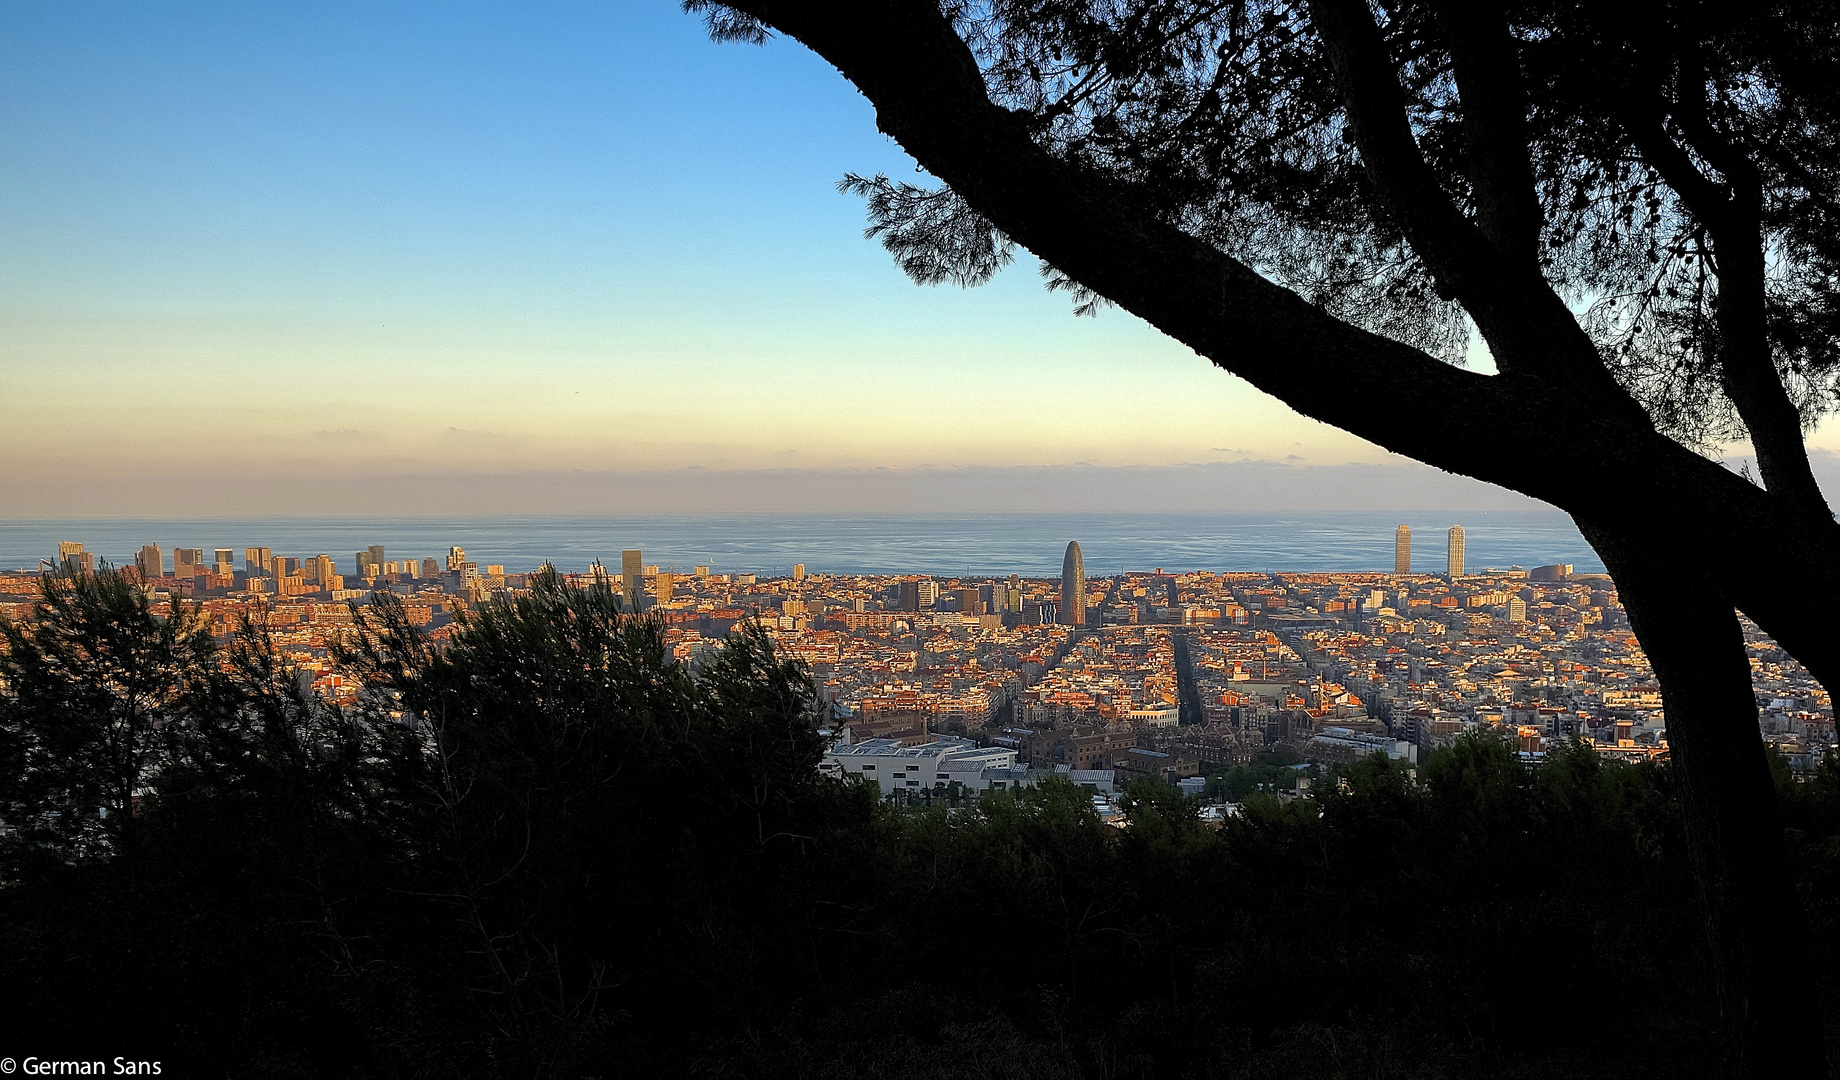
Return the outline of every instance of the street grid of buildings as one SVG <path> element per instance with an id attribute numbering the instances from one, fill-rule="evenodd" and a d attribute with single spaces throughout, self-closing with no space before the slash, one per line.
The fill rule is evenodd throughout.
<path id="1" fill-rule="evenodd" d="M 1658 687 L 1607 578 L 1561 565 L 1466 572 L 1462 527 L 1449 531 L 1444 574 L 1412 573 L 1410 530 L 1399 527 L 1393 573 L 1167 573 L 1160 569 L 1087 581 L 1078 543 L 1068 545 L 1061 578 L 976 578 L 808 573 L 802 564 L 779 578 L 696 567 L 686 574 L 644 563 L 641 551 L 624 551 L 617 575 L 597 566 L 568 579 L 614 587 L 627 607 L 660 619 L 677 656 L 688 661 L 748 619 L 759 620 L 782 652 L 808 665 L 838 741 L 826 771 L 872 777 L 890 794 L 1009 787 L 1058 770 L 1108 792 L 1132 776 L 1152 776 L 1198 791 L 1199 776 L 1282 746 L 1306 761 L 1335 763 L 1378 752 L 1407 761 L 1474 728 L 1492 729 L 1531 757 L 1562 741 L 1580 738 L 1606 756 L 1637 760 L 1666 753 L 1666 722 Z M 199 602 L 217 634 L 228 637 L 246 617 L 263 625 L 315 690 L 338 702 L 356 693 L 328 658 L 328 645 L 353 625 L 351 605 L 385 589 L 401 596 L 410 619 L 438 642 L 465 608 L 530 588 L 530 575 L 472 562 L 458 546 L 442 557 L 393 558 L 379 545 L 353 555 L 348 575 L 330 556 L 280 557 L 267 548 L 192 549 L 146 546 L 129 569 L 157 603 L 179 596 Z M 1835 745 L 1833 701 L 1800 666 L 1747 622 L 1746 631 L 1764 738 L 1806 769 Z M 0 615 L 27 619 L 38 587 L 37 571 L 0 575 Z M 93 555 L 67 542 L 52 565 L 93 571 Z"/>

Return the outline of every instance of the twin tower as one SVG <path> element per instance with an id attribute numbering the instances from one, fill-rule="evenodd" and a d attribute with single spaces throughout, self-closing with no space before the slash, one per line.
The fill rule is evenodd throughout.
<path id="1" fill-rule="evenodd" d="M 1452 526 L 1448 534 L 1448 564 L 1447 575 L 1452 578 L 1464 576 L 1466 571 L 1465 554 L 1465 534 L 1462 526 Z M 1411 528 L 1407 525 L 1402 524 L 1397 527 L 1395 547 L 1395 574 L 1411 574 Z"/>

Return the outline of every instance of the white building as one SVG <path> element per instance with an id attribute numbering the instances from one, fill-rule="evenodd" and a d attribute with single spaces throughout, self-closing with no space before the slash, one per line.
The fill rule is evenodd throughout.
<path id="1" fill-rule="evenodd" d="M 1027 775 L 1027 768 L 1016 765 L 1017 750 L 1004 747 L 980 748 L 970 740 L 944 737 L 932 743 L 908 747 L 893 739 L 870 739 L 859 743 L 835 745 L 820 763 L 820 772 L 846 779 L 860 777 L 876 781 L 884 797 L 898 791 L 916 793 L 925 789 L 945 790 L 955 783 L 967 791 L 1002 790 L 1021 786 Z"/>
<path id="2" fill-rule="evenodd" d="M 1306 748 L 1306 756 L 1311 760 L 1330 762 L 1349 762 L 1366 757 L 1376 752 L 1384 753 L 1390 758 L 1416 764 L 1418 757 L 1418 746 L 1413 742 L 1358 732 L 1338 727 L 1328 727 L 1310 739 Z"/>

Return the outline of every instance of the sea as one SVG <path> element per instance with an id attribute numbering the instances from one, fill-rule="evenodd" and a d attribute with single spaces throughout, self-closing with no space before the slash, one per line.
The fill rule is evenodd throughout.
<path id="1" fill-rule="evenodd" d="M 449 547 L 463 547 L 469 561 L 523 573 L 547 561 L 563 571 L 584 571 L 596 560 L 617 571 L 622 549 L 640 548 L 645 563 L 685 572 L 704 564 L 717 573 L 788 574 L 797 562 L 810 573 L 1056 576 L 1068 541 L 1079 540 L 1088 578 L 1146 570 L 1271 572 L 1391 571 L 1395 528 L 1403 522 L 1413 529 L 1413 570 L 1440 573 L 1446 569 L 1446 533 L 1453 524 L 1465 527 L 1468 570 L 1573 563 L 1578 572 L 1602 572 L 1602 563 L 1563 512 L 1536 510 L 1395 515 L 1323 512 L 1275 514 L 749 514 L 544 516 L 0 520 L 0 569 L 31 570 L 55 556 L 60 541 L 76 541 L 109 565 L 127 565 L 143 544 L 157 543 L 169 559 L 174 548 L 231 549 L 240 568 L 245 547 L 267 547 L 276 555 L 310 557 L 324 552 L 346 569 L 357 551 L 382 543 L 386 560 L 433 557 L 443 566 Z"/>

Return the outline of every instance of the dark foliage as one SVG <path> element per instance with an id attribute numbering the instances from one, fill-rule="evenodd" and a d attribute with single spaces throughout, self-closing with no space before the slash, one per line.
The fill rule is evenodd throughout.
<path id="1" fill-rule="evenodd" d="M 156 619 L 138 593 L 107 576 L 49 581 L 41 622 L 8 628 L 0 675 L 8 863 L 0 900 L 0 971 L 31 1053 L 155 1057 L 187 1076 L 1672 1076 L 1704 1074 L 1713 1061 L 1703 957 L 1668 770 L 1603 763 L 1589 748 L 1566 748 L 1532 769 L 1491 738 L 1468 738 L 1411 769 L 1382 759 L 1354 763 L 1298 801 L 1254 791 L 1222 831 L 1204 826 L 1193 803 L 1162 784 L 1131 789 L 1126 831 L 1101 824 L 1086 793 L 1063 781 L 954 808 L 899 810 L 816 772 L 822 745 L 809 679 L 751 631 L 691 666 L 673 660 L 658 623 L 621 614 L 613 594 L 543 581 L 530 597 L 485 608 L 437 651 L 386 597 L 365 608 L 341 659 L 366 685 L 359 705 L 336 710 L 304 694 L 254 626 L 223 654 L 180 613 Z M 1781 772 L 1780 797 L 1815 934 L 1793 947 L 1830 970 L 1840 859 L 1840 767 L 1801 783 Z M 156 714 L 132 809 L 72 827 L 119 779 L 110 716 Z M 137 679 L 100 662 L 131 647 Z"/>

